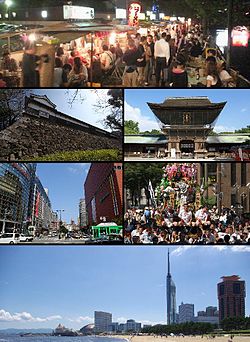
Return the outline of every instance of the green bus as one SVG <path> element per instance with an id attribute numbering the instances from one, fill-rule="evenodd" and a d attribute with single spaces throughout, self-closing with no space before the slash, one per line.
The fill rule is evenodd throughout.
<path id="1" fill-rule="evenodd" d="M 117 234 L 119 235 L 123 227 L 121 226 L 116 225 L 116 224 L 112 222 L 110 223 L 103 223 L 99 225 L 95 226 L 91 226 L 91 233 L 94 239 L 95 238 L 100 238 L 103 236 L 107 236 L 113 234 Z"/>

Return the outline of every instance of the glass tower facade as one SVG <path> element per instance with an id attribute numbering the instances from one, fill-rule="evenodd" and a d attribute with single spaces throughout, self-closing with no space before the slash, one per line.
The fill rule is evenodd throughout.
<path id="1" fill-rule="evenodd" d="M 176 287 L 172 279 L 170 271 L 170 265 L 169 254 L 169 250 L 168 253 L 168 268 L 166 289 L 167 295 L 167 324 L 171 324 L 176 323 Z"/>
<path id="2" fill-rule="evenodd" d="M 31 188 L 35 173 L 36 169 L 36 164 L 30 163 L 0 163 L 0 231 L 6 231 L 16 229 L 22 230 L 24 226 L 26 226 L 30 218 L 30 202 L 29 204 Z"/>

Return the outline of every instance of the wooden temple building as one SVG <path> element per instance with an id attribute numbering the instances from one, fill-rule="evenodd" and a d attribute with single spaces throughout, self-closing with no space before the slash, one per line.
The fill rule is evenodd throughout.
<path id="1" fill-rule="evenodd" d="M 125 156 L 144 157 L 142 156 L 161 157 L 169 159 L 187 159 L 191 158 L 198 159 L 231 156 L 234 149 L 238 149 L 247 144 L 250 140 L 250 134 L 221 134 L 211 135 L 217 120 L 227 102 L 213 103 L 207 97 L 201 96 L 199 97 L 172 97 L 168 98 L 162 103 L 147 103 L 154 114 L 160 126 L 162 134 L 154 135 L 147 134 L 129 135 L 125 135 L 124 143 Z"/>

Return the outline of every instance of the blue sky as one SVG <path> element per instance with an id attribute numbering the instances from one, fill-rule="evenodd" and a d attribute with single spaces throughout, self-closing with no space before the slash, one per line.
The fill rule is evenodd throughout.
<path id="1" fill-rule="evenodd" d="M 208 96 L 212 102 L 220 102 L 227 101 L 227 103 L 220 115 L 216 124 L 215 129 L 218 132 L 233 131 L 240 128 L 245 127 L 250 124 L 250 103 L 249 101 L 250 91 L 246 89 L 184 89 L 186 90 L 180 89 L 137 89 L 129 90 L 125 90 L 125 120 L 133 120 L 139 122 L 140 131 L 155 129 L 160 129 L 154 115 L 148 106 L 146 102 L 152 102 L 161 103 L 168 97 L 178 97 L 185 96 L 183 97 L 196 96 Z"/>
<path id="2" fill-rule="evenodd" d="M 108 113 L 98 112 L 94 106 L 97 102 L 99 98 L 104 98 L 108 90 L 102 89 L 96 91 L 89 89 L 79 89 L 78 94 L 75 101 L 71 107 L 68 102 L 72 97 L 76 90 L 66 89 L 35 89 L 31 92 L 40 95 L 46 95 L 53 103 L 57 105 L 56 109 L 64 113 L 88 123 L 100 128 L 105 129 L 101 121 L 106 117 Z"/>
<path id="3" fill-rule="evenodd" d="M 0 251 L 0 329 L 9 328 L 34 328 L 49 327 L 54 328 L 60 322 L 69 327 L 77 329 L 93 321 L 94 310 L 110 311 L 113 315 L 113 321 L 123 322 L 128 319 L 132 318 L 144 323 L 166 323 L 166 292 L 165 294 L 167 248 L 158 246 L 112 246 L 41 246 L 19 247 L 1 246 Z M 217 306 L 217 299 L 216 286 L 221 276 L 237 274 L 246 282 L 246 314 L 250 315 L 250 275 L 249 271 L 250 257 L 250 246 L 217 246 L 209 247 L 182 246 L 178 247 L 170 247 L 171 257 L 171 273 L 177 289 L 177 306 L 181 303 L 194 303 L 196 312 L 210 305 Z"/>
<path id="4" fill-rule="evenodd" d="M 62 219 L 68 222 L 73 218 L 77 223 L 78 213 L 79 213 L 78 208 L 80 198 L 84 198 L 84 184 L 90 165 L 89 163 L 37 163 L 37 174 L 42 183 L 44 187 L 49 189 L 49 197 L 52 203 L 53 210 L 60 209 L 66 210 L 62 214 Z"/>

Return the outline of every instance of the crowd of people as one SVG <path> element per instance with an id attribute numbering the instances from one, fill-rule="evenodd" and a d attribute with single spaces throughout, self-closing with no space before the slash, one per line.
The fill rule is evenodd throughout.
<path id="1" fill-rule="evenodd" d="M 145 207 L 143 210 L 138 208 L 132 208 L 126 211 L 124 219 L 125 223 L 125 230 L 124 239 L 125 243 L 140 244 L 235 244 L 250 243 L 250 221 L 240 214 L 238 208 L 231 207 L 231 208 L 213 206 L 209 208 L 208 206 L 202 204 L 205 190 L 204 185 L 197 182 L 198 178 L 198 166 L 194 163 L 169 163 L 162 168 L 163 174 L 159 183 L 153 191 L 152 183 L 149 189 L 151 199 L 152 207 Z"/>
<path id="2" fill-rule="evenodd" d="M 169 207 L 145 207 L 142 209 L 131 208 L 126 211 L 124 219 L 125 224 L 124 235 L 124 242 L 127 244 L 182 244 L 199 245 L 204 244 L 208 245 L 213 244 L 231 245 L 240 244 L 250 244 L 250 221 L 237 214 L 234 207 L 228 208 L 222 207 L 220 214 L 218 209 L 215 205 L 210 209 L 205 206 L 201 207 L 197 210 L 193 210 L 193 206 L 186 204 L 176 209 Z"/>
<path id="3" fill-rule="evenodd" d="M 125 87 L 145 87 L 149 86 L 162 87 L 178 87 L 183 88 L 192 86 L 205 87 L 235 87 L 234 80 L 226 69 L 226 65 L 220 52 L 216 47 L 211 36 L 205 37 L 200 26 L 196 26 L 188 29 L 184 24 L 168 24 L 163 28 L 148 28 L 143 36 L 139 32 L 131 34 L 127 33 L 125 41 L 120 45 L 119 39 L 111 43 L 107 36 L 100 38 L 96 38 L 97 43 L 91 47 L 91 43 L 79 38 L 78 42 L 72 41 L 68 44 L 62 44 L 56 48 L 54 67 L 53 87 L 85 87 L 89 81 L 102 84 L 103 82 L 112 83 L 112 79 L 109 79 L 116 67 L 120 67 L 122 71 L 120 83 Z M 39 68 L 41 60 L 46 63 L 50 60 L 48 55 L 38 55 L 36 51 L 36 45 L 27 40 L 24 45 L 24 54 L 20 66 L 22 70 L 22 82 L 24 87 L 39 87 Z M 5 71 L 16 72 L 19 64 L 10 56 L 9 52 L 5 50 L 1 64 L 0 87 L 5 87 L 3 75 Z M 188 75 L 196 79 L 195 84 L 190 83 Z M 190 63 L 195 66 L 189 68 Z"/>
<path id="4" fill-rule="evenodd" d="M 126 65 L 125 72 L 123 76 L 123 86 L 128 87 L 134 87 L 147 86 L 183 88 L 192 86 L 188 78 L 188 71 L 187 66 L 191 61 L 193 64 L 198 63 L 194 72 L 196 79 L 196 86 L 203 87 L 235 87 L 236 85 L 226 68 L 226 64 L 219 50 L 213 41 L 212 37 L 205 37 L 199 26 L 194 27 L 191 31 L 187 31 L 183 25 L 169 25 L 167 28 L 154 31 L 149 30 L 147 36 L 142 36 L 138 32 L 134 38 L 129 37 L 128 42 L 128 46 L 123 57 L 123 61 Z M 199 82 L 200 77 L 206 77 L 204 82 Z M 204 65 L 200 66 L 202 61 L 204 61 Z"/>

